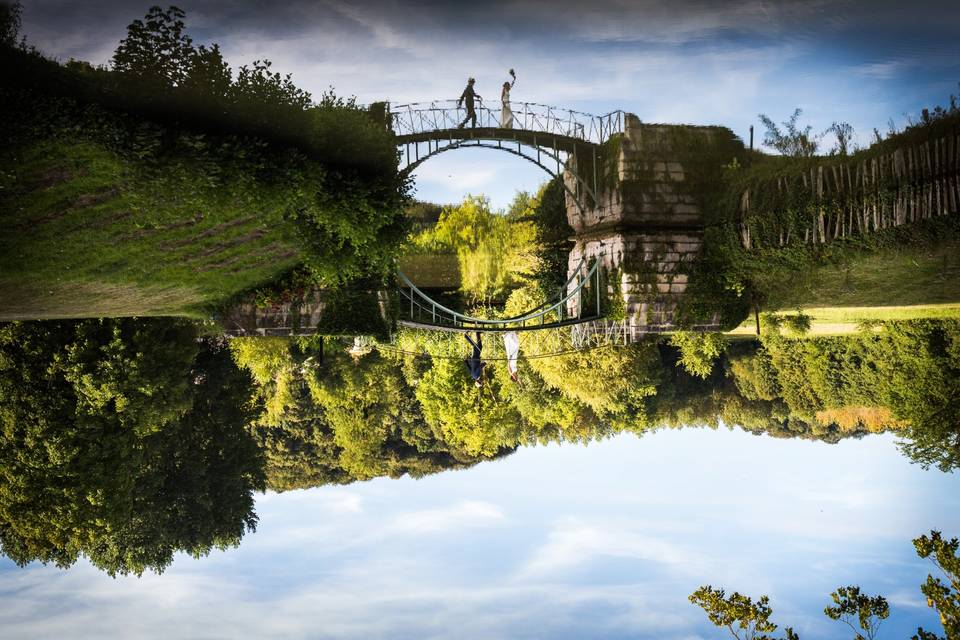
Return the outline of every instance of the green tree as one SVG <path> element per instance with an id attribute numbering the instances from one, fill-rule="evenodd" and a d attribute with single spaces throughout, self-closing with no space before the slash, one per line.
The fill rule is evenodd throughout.
<path id="1" fill-rule="evenodd" d="M 658 349 L 655 343 L 643 343 L 621 348 L 602 348 L 531 360 L 531 366 L 548 386 L 589 407 L 602 418 L 618 416 L 624 419 L 633 419 L 642 414 L 645 399 L 656 393 L 656 386 L 662 375 Z M 523 344 L 521 335 L 521 353 Z"/>
<path id="2" fill-rule="evenodd" d="M 535 229 L 523 213 L 529 206 L 527 194 L 520 192 L 511 206 L 514 215 L 505 215 L 491 210 L 489 200 L 481 196 L 467 196 L 461 204 L 444 208 L 435 227 L 421 234 L 415 242 L 428 249 L 450 248 L 456 252 L 461 276 L 461 288 L 475 301 L 484 301 L 504 294 L 523 277 L 532 273 L 536 265 L 534 237 Z"/>
<path id="3" fill-rule="evenodd" d="M 726 349 L 726 341 L 723 335 L 718 333 L 709 333 L 678 331 L 670 337 L 670 344 L 680 350 L 680 363 L 690 374 L 705 379 L 709 377 L 713 369 L 714 363 Z"/>
<path id="4" fill-rule="evenodd" d="M 467 372 L 463 360 L 447 357 L 434 357 L 430 367 L 416 383 L 416 397 L 422 408 L 425 419 L 451 447 L 475 456 L 492 457 L 517 446 L 521 431 L 520 416 L 512 405 L 500 400 L 496 383 L 488 378 L 483 387 L 477 388 Z"/>
<path id="5" fill-rule="evenodd" d="M 252 492 L 263 487 L 261 456 L 245 427 L 257 409 L 249 403 L 250 378 L 235 368 L 223 344 L 199 341 L 190 323 L 169 319 L 121 319 L 6 324 L 0 331 L 0 550 L 20 565 L 36 560 L 69 567 L 81 554 L 110 575 L 164 570 L 177 550 L 197 555 L 238 543 L 245 531 L 255 528 Z"/>
<path id="6" fill-rule="evenodd" d="M 926 582 L 921 586 L 922 593 L 926 596 L 928 606 L 936 610 L 948 640 L 960 636 L 960 556 L 958 550 L 960 543 L 956 537 L 949 540 L 942 537 L 940 531 L 933 531 L 913 540 L 914 547 L 921 558 L 929 558 L 942 574 L 946 581 L 928 574 Z M 918 634 L 919 640 L 930 640 L 938 637 L 920 628 Z"/>
<path id="7" fill-rule="evenodd" d="M 766 129 L 764 144 L 776 150 L 785 156 L 800 157 L 810 157 L 816 153 L 818 146 L 818 136 L 812 135 L 812 126 L 808 125 L 801 129 L 796 122 L 802 113 L 801 109 L 797 108 L 788 120 L 783 122 L 783 130 L 770 118 L 762 113 L 758 116 Z"/>
<path id="8" fill-rule="evenodd" d="M 859 586 L 840 587 L 830 594 L 835 606 L 826 606 L 823 613 L 832 620 L 843 622 L 855 632 L 855 640 L 874 640 L 882 621 L 888 618 L 890 610 L 886 599 L 882 596 L 871 597 L 861 592 Z M 855 619 L 859 625 L 860 631 L 852 624 Z M 859 632 L 863 631 L 864 635 Z"/>
<path id="9" fill-rule="evenodd" d="M 185 32 L 185 11 L 171 5 L 165 12 L 160 6 L 152 6 L 143 20 L 136 19 L 127 27 L 127 37 L 122 40 L 114 54 L 112 62 L 115 71 L 144 83 L 157 86 L 174 87 L 182 85 L 190 74 L 189 65 L 195 51 L 191 39 Z"/>
<path id="10" fill-rule="evenodd" d="M 702 586 L 689 596 L 690 602 L 704 609 L 713 625 L 726 628 L 736 640 L 774 640 L 770 634 L 776 631 L 778 627 L 769 620 L 772 613 L 768 596 L 761 596 L 755 604 L 750 597 L 735 592 L 727 598 L 723 589 L 715 589 L 711 586 Z M 788 626 L 785 630 L 785 640 L 798 640 L 798 636 Z"/>

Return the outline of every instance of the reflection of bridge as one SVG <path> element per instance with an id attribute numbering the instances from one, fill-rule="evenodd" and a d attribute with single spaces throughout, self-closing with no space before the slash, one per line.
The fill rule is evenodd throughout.
<path id="1" fill-rule="evenodd" d="M 554 300 L 549 300 L 520 314 L 504 318 L 482 318 L 457 312 L 437 302 L 421 290 L 402 272 L 398 272 L 401 313 L 408 313 L 407 317 L 399 320 L 400 326 L 449 332 L 490 331 L 527 331 L 554 328 L 595 320 L 601 317 L 602 303 L 602 272 L 600 260 L 595 260 L 589 266 L 584 259 L 575 269 Z M 592 309 L 594 315 L 588 315 L 587 309 Z"/>
<path id="2" fill-rule="evenodd" d="M 527 360 L 551 357 L 592 349 L 608 347 L 621 347 L 655 338 L 660 332 L 646 331 L 626 320 L 613 321 L 604 319 L 593 319 L 574 324 L 549 328 L 535 327 L 539 330 L 518 331 L 522 357 Z M 410 355 L 460 359 L 468 357 L 473 347 L 456 333 L 436 331 L 433 327 L 404 327 L 387 342 L 376 342 L 376 348 L 381 351 Z M 504 343 L 497 334 L 486 334 L 483 343 L 483 361 L 507 360 Z"/>
<path id="3" fill-rule="evenodd" d="M 507 152 L 532 162 L 553 177 L 561 176 L 565 168 L 575 180 L 573 187 L 563 184 L 579 207 L 584 193 L 595 203 L 599 182 L 598 172 L 603 170 L 598 166 L 599 146 L 624 129 L 624 114 L 620 110 L 599 116 L 532 103 L 511 103 L 512 121 L 504 124 L 502 107 L 490 108 L 480 103 L 476 109 L 477 127 L 459 128 L 467 113 L 465 108 L 458 108 L 455 99 L 432 102 L 390 106 L 390 121 L 398 146 L 402 151 L 401 164 L 405 171 L 412 171 L 429 158 L 448 151 L 465 148 L 486 148 Z"/>

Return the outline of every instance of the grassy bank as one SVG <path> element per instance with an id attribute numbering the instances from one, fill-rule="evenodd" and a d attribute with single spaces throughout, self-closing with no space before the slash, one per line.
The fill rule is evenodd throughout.
<path id="1" fill-rule="evenodd" d="M 132 24 L 109 69 L 74 61 L 61 65 L 20 42 L 16 20 L 2 29 L 14 35 L 0 44 L 0 122 L 0 320 L 131 315 L 204 315 L 239 294 L 265 284 L 302 262 L 316 286 L 335 287 L 346 281 L 383 277 L 391 271 L 405 233 L 406 178 L 397 172 L 394 140 L 379 112 L 326 92 L 318 102 L 264 62 L 240 67 L 235 76 L 217 49 L 197 48 L 183 30 L 182 11 L 152 7 L 146 24 Z"/>
<path id="2" fill-rule="evenodd" d="M 300 260 L 293 229 L 277 207 L 244 210 L 244 188 L 232 180 L 214 190 L 200 184 L 207 176 L 167 166 L 150 185 L 138 184 L 124 159 L 99 145 L 83 142 L 50 141 L 0 155 L 0 178 L 7 205 L 0 213 L 0 225 L 11 231 L 0 238 L 0 320 L 131 315 L 196 315 L 239 290 L 249 288 L 277 276 Z M 178 184 L 169 193 L 162 187 L 171 180 Z"/>

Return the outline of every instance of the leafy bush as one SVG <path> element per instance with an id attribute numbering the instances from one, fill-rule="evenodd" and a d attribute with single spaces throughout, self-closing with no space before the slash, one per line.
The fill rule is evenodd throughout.
<path id="1" fill-rule="evenodd" d="M 680 363 L 689 374 L 705 379 L 710 376 L 715 362 L 726 349 L 726 341 L 723 335 L 719 333 L 705 333 L 678 331 L 671 335 L 670 344 L 680 350 Z"/>

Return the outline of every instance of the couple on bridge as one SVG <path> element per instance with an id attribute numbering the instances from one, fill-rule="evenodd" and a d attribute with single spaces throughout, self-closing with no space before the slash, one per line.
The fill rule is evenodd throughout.
<path id="1" fill-rule="evenodd" d="M 475 334 L 475 341 L 466 332 L 464 336 L 472 348 L 471 356 L 464 361 L 476 387 L 482 387 L 483 369 L 486 364 L 482 360 L 481 355 L 483 346 L 481 334 L 478 330 Z M 509 331 L 503 334 L 504 345 L 507 357 L 507 366 L 510 377 L 516 384 L 521 383 L 518 376 L 519 334 L 515 331 Z"/>
<path id="2" fill-rule="evenodd" d="M 465 102 L 467 111 L 465 119 L 457 126 L 462 129 L 467 122 L 471 121 L 471 128 L 476 128 L 477 115 L 475 109 L 475 99 L 482 103 L 482 97 L 474 91 L 475 79 L 471 77 L 468 80 L 467 85 L 457 102 L 458 110 Z M 514 119 L 510 103 L 510 91 L 516 81 L 516 75 L 512 67 L 509 71 L 512 81 L 504 82 L 501 95 L 501 103 L 500 128 L 513 128 Z"/>

